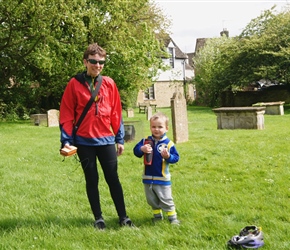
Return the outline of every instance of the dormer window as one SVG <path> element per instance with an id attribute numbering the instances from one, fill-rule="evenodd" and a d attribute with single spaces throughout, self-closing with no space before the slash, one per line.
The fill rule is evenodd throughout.
<path id="1" fill-rule="evenodd" d="M 169 65 L 170 63 L 171 68 L 174 68 L 174 47 L 170 47 L 168 48 L 170 56 L 169 61 Z"/>

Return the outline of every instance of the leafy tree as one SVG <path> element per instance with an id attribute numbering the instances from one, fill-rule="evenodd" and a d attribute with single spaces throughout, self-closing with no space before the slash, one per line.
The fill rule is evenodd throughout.
<path id="1" fill-rule="evenodd" d="M 16 106 L 21 104 L 29 108 L 36 107 L 39 112 L 41 107 L 46 107 L 40 104 L 52 96 L 59 96 L 64 87 L 64 82 L 72 72 L 72 68 L 80 67 L 80 63 L 76 60 L 81 56 L 77 47 L 85 41 L 81 39 L 82 33 L 86 33 L 86 28 L 82 22 L 76 22 L 78 13 L 77 9 L 81 10 L 82 6 L 80 1 L 61 1 L 57 0 L 49 1 L 42 0 L 38 1 L 34 0 L 1 0 L 0 9 L 0 45 L 1 51 L 0 62 L 2 66 L 1 75 L 1 98 L 4 103 L 12 103 Z M 73 9 L 77 10 L 75 12 L 71 11 Z"/>
<path id="2" fill-rule="evenodd" d="M 209 40 L 204 47 L 198 53 L 194 61 L 196 78 L 195 79 L 198 95 L 198 101 L 210 106 L 218 106 L 221 92 L 226 89 L 235 90 L 241 89 L 253 82 L 263 79 L 289 84 L 289 66 L 290 44 L 289 36 L 290 34 L 290 11 L 286 9 L 278 14 L 274 14 L 274 8 L 264 12 L 258 17 L 252 20 L 243 31 L 240 36 L 232 38 L 223 37 Z"/>
<path id="3" fill-rule="evenodd" d="M 160 16 L 160 11 L 157 6 L 145 0 L 140 1 L 100 1 L 98 8 L 92 9 L 91 16 L 98 15 L 99 9 L 103 10 L 101 19 L 105 20 L 102 28 L 97 27 L 97 23 L 93 21 L 90 25 L 92 26 L 91 33 L 95 34 L 90 37 L 91 41 L 96 41 L 109 52 L 108 59 L 108 63 L 104 70 L 104 74 L 107 74 L 113 77 L 117 83 L 122 94 L 122 98 L 128 105 L 132 105 L 135 100 L 137 92 L 141 89 L 145 89 L 152 84 L 152 77 L 156 74 L 157 70 L 160 66 L 161 61 L 159 56 L 163 47 L 162 39 L 168 26 L 163 16 Z M 155 31 L 157 28 L 160 33 L 157 35 Z"/>
<path id="4" fill-rule="evenodd" d="M 234 44 L 234 40 L 230 38 L 223 36 L 224 37 L 210 39 L 207 41 L 205 47 L 199 51 L 194 59 L 195 75 L 194 83 L 196 84 L 197 92 L 197 103 L 204 105 L 214 106 L 218 105 L 219 98 L 220 92 L 227 88 L 230 83 L 227 78 L 229 67 L 228 55 L 224 53 L 230 46 Z"/>
<path id="5" fill-rule="evenodd" d="M 106 1 L 82 0 L 0 0 L 0 48 L 1 78 L 0 89 L 2 102 L 17 105 L 21 104 L 28 108 L 36 108 L 35 112 L 39 112 L 43 109 L 58 108 L 61 96 L 69 78 L 78 72 L 85 70 L 82 61 L 83 51 L 89 43 L 97 42 L 108 51 L 108 61 L 103 74 L 109 74 L 116 82 L 122 95 L 123 102 L 130 106 L 134 97 L 125 93 L 135 93 L 140 89 L 148 87 L 151 83 L 150 71 L 153 76 L 161 60 L 156 56 L 161 54 L 163 44 L 159 42 L 168 27 L 169 23 L 157 7 L 147 0 L 132 1 L 110 0 Z M 155 31 L 159 31 L 158 36 Z"/>

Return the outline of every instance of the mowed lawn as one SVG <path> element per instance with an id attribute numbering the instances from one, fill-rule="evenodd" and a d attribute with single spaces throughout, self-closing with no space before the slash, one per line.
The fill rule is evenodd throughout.
<path id="1" fill-rule="evenodd" d="M 181 160 L 171 167 L 173 194 L 181 226 L 170 225 L 167 220 L 154 225 L 151 221 L 152 213 L 146 202 L 141 177 L 143 168 L 142 160 L 133 155 L 132 149 L 142 136 L 149 135 L 149 124 L 145 114 L 139 114 L 136 108 L 134 118 L 127 118 L 124 111 L 125 121 L 136 125 L 135 141 L 125 143 L 125 153 L 119 157 L 119 174 L 123 187 L 128 214 L 136 225 L 136 229 L 119 227 L 116 212 L 100 168 L 100 190 L 103 213 L 107 226 L 106 231 L 97 231 L 92 226 L 93 218 L 85 192 L 85 184 L 81 167 L 75 157 L 64 158 L 59 155 L 59 127 L 35 126 L 29 122 L 0 122 L 0 249 L 74 249 L 179 249 L 214 250 L 227 249 L 226 242 L 248 224 L 261 226 L 264 234 L 265 245 L 262 249 L 281 250 L 290 248 L 290 153 L 290 107 L 285 105 L 285 116 L 265 115 L 265 130 L 218 130 L 215 113 L 208 107 L 188 107 L 189 141 L 176 144 Z M 158 109 L 171 116 L 170 108 Z M 172 126 L 167 135 L 172 138 Z"/>

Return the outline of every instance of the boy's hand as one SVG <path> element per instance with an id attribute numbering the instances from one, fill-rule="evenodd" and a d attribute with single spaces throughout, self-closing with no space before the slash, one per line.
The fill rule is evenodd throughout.
<path id="1" fill-rule="evenodd" d="M 161 155 L 164 159 L 168 159 L 170 156 L 170 154 L 167 148 L 163 148 L 162 152 L 161 150 Z"/>
<path id="2" fill-rule="evenodd" d="M 150 154 L 152 151 L 153 150 L 150 144 L 146 144 L 142 146 L 140 147 L 142 148 L 140 148 L 143 153 L 145 153 Z"/>

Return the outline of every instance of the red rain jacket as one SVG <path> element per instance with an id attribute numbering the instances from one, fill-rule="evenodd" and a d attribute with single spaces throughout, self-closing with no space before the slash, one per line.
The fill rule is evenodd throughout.
<path id="1" fill-rule="evenodd" d="M 77 145 L 98 146 L 119 143 L 124 145 L 124 127 L 122 117 L 122 109 L 121 102 L 118 90 L 114 80 L 106 76 L 102 76 L 102 83 L 95 102 L 91 106 L 81 124 L 74 138 L 73 137 L 73 127 L 81 115 L 84 108 L 91 97 L 91 93 L 89 85 L 85 79 L 86 72 L 83 72 L 70 79 L 63 95 L 60 106 L 60 119 L 61 141 L 62 145 L 68 144 L 73 145 Z M 95 83 L 98 84 L 98 83 L 95 78 Z"/>

